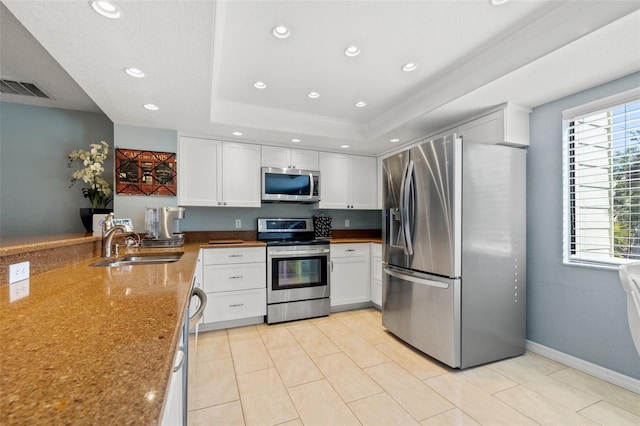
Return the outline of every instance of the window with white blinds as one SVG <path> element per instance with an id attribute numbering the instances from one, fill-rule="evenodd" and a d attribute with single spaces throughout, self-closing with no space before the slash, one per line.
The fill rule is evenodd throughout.
<path id="1" fill-rule="evenodd" d="M 565 263 L 613 267 L 626 262 L 640 260 L 640 93 L 633 91 L 611 98 L 563 112 L 564 176 L 565 181 L 564 200 L 564 229 Z"/>

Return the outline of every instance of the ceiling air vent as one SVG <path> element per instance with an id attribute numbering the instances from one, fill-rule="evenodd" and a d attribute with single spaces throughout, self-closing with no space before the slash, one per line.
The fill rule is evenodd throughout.
<path id="1" fill-rule="evenodd" d="M 20 95 L 36 97 L 43 98 L 49 98 L 49 96 L 47 95 L 34 84 L 30 83 L 1 79 L 0 82 L 0 92 L 4 93 Z"/>

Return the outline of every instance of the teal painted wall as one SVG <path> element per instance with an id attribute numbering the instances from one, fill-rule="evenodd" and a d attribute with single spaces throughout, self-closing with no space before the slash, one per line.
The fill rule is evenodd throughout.
<path id="1" fill-rule="evenodd" d="M 528 151 L 527 194 L 527 311 L 527 339 L 584 360 L 640 380 L 640 358 L 634 347 L 627 320 L 626 296 L 619 279 L 617 271 L 599 270 L 562 264 L 563 255 L 562 226 L 562 111 L 583 104 L 640 86 L 640 72 L 538 107 L 533 110 L 530 121 L 530 147 Z"/>
<path id="2" fill-rule="evenodd" d="M 115 147 L 142 150 L 150 150 L 162 152 L 170 152 L 175 153 L 177 148 L 177 132 L 174 130 L 158 129 L 115 124 L 114 129 Z M 132 219 L 135 231 L 141 234 L 144 234 L 144 227 L 145 207 L 160 206 L 177 206 L 177 199 L 175 196 L 116 195 L 114 196 L 115 216 L 121 218 L 128 218 Z"/>
<path id="3" fill-rule="evenodd" d="M 86 232 L 79 218 L 79 207 L 90 207 L 89 201 L 81 195 L 82 182 L 77 182 L 72 188 L 68 188 L 72 169 L 67 168 L 67 155 L 74 149 L 89 149 L 89 144 L 105 140 L 113 148 L 113 124 L 104 114 L 83 112 L 2 102 L 0 106 L 0 237 L 78 233 Z M 109 159 L 105 164 L 105 177 L 109 182 L 113 182 L 113 150 Z"/>

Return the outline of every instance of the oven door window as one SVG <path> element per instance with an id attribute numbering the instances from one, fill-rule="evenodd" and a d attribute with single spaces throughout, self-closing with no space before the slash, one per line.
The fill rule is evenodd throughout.
<path id="1" fill-rule="evenodd" d="M 327 256 L 316 256 L 314 257 L 302 257 L 282 258 L 272 259 L 272 286 L 273 290 L 280 290 L 327 285 Z"/>

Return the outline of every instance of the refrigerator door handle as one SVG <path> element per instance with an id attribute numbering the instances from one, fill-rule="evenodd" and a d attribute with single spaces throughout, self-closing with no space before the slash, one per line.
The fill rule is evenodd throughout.
<path id="1" fill-rule="evenodd" d="M 404 273 L 395 272 L 389 268 L 385 267 L 384 272 L 388 275 L 404 280 L 418 284 L 445 289 L 449 288 L 449 284 L 437 281 L 427 279 L 418 277 Z"/>
<path id="2" fill-rule="evenodd" d="M 411 230 L 410 211 L 409 213 L 411 190 L 413 180 L 414 168 L 414 162 L 411 160 L 408 165 L 405 180 L 403 195 L 403 222 L 406 252 L 410 256 L 414 255 L 413 248 Z"/>
<path id="3" fill-rule="evenodd" d="M 401 233 L 403 238 L 403 249 L 406 256 L 408 253 L 406 235 L 404 231 L 405 225 L 404 200 L 405 188 L 407 176 L 407 172 L 409 167 L 409 163 L 407 162 L 404 167 L 403 174 L 400 191 L 400 201 L 399 199 L 400 204 L 399 208 L 400 224 Z"/>

